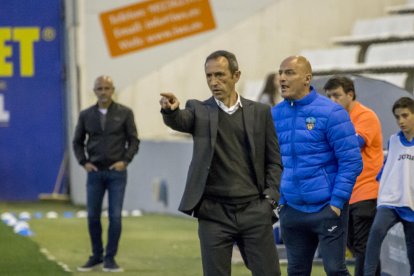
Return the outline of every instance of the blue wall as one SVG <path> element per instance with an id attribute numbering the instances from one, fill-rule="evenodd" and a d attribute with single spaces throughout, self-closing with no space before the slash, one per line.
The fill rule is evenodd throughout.
<path id="1" fill-rule="evenodd" d="M 0 15 L 0 200 L 36 200 L 40 193 L 51 193 L 55 185 L 59 169 L 63 160 L 65 145 L 65 124 L 63 68 L 63 29 L 62 4 L 60 0 L 7 0 L 1 2 Z"/>

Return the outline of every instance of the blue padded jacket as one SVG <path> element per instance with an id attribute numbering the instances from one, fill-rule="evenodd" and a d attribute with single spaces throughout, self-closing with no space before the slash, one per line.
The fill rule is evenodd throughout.
<path id="1" fill-rule="evenodd" d="M 278 137 L 284 170 L 282 174 L 280 204 L 286 204 L 298 210 L 309 213 L 317 212 L 328 204 L 342 209 L 344 204 L 349 201 L 355 181 L 363 166 L 359 147 L 354 127 L 347 112 L 343 107 L 320 95 L 311 86 L 311 92 L 300 100 L 285 100 L 276 106 L 272 108 L 272 116 Z"/>

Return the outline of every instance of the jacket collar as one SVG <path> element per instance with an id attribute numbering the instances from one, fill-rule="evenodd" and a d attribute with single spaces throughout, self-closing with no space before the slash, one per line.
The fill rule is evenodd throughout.
<path id="1" fill-rule="evenodd" d="M 215 98 L 214 98 L 219 108 L 225 112 L 229 114 L 233 114 L 235 112 L 240 108 L 242 107 L 242 103 L 241 102 L 239 93 L 235 92 L 237 93 L 237 99 L 235 104 L 229 107 L 227 107 L 224 103 L 219 100 Z"/>
<path id="2" fill-rule="evenodd" d="M 113 107 L 117 104 L 112 100 L 110 105 L 109 105 L 107 109 L 108 109 L 108 111 L 112 109 L 113 109 Z M 99 105 L 97 102 L 95 105 L 95 109 L 98 110 L 100 109 Z"/>
<path id="3" fill-rule="evenodd" d="M 218 108 L 218 106 L 215 98 L 213 96 L 204 101 L 204 104 L 208 105 L 212 108 Z M 248 100 L 241 96 L 240 97 L 240 107 L 250 106 L 252 104 L 251 101 Z"/>
<path id="4" fill-rule="evenodd" d="M 318 96 L 318 94 L 316 90 L 315 90 L 313 86 L 310 86 L 311 92 L 304 97 L 298 100 L 287 100 L 290 105 L 307 105 L 314 101 Z"/>

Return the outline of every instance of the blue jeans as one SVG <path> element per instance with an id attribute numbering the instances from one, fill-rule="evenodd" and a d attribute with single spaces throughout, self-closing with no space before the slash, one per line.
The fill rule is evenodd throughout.
<path id="1" fill-rule="evenodd" d="M 380 255 L 381 247 L 383 241 L 389 229 L 400 221 L 403 225 L 407 250 L 408 259 L 410 264 L 410 274 L 414 274 L 414 223 L 406 221 L 401 219 L 395 210 L 385 207 L 381 207 L 377 208 L 377 212 L 372 226 L 370 232 L 367 245 L 366 252 L 364 268 L 364 275 L 368 276 L 371 275 L 375 275 L 375 270 L 380 259 Z"/>
<path id="2" fill-rule="evenodd" d="M 318 212 L 314 213 L 305 213 L 286 205 L 280 210 L 280 221 L 282 236 L 286 249 L 288 261 L 288 276 L 310 276 L 314 257 L 318 244 L 323 261 L 324 269 L 328 276 L 350 275 L 346 267 L 345 258 L 346 244 L 348 221 L 348 211 L 349 205 L 345 204 L 339 218 L 328 205 Z"/>
<path id="3" fill-rule="evenodd" d="M 102 205 L 103 200 L 106 190 L 108 191 L 108 215 L 109 219 L 108 240 L 105 252 L 105 258 L 109 259 L 114 257 L 117 252 L 122 226 L 121 220 L 123 203 L 127 177 L 127 171 L 103 170 L 102 171 L 92 172 L 88 172 L 87 183 L 87 200 L 88 226 L 92 247 L 93 256 L 100 258 L 103 256 L 102 227 L 101 221 Z"/>

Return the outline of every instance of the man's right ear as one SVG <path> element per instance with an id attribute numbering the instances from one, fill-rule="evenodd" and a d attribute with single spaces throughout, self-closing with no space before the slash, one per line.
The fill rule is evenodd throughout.
<path id="1" fill-rule="evenodd" d="M 241 75 L 241 71 L 238 70 L 234 72 L 233 75 L 238 81 Z"/>
<path id="2" fill-rule="evenodd" d="M 312 75 L 311 74 L 307 74 L 305 77 L 305 82 L 306 86 L 310 86 L 311 81 L 312 79 Z"/>

